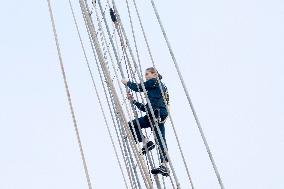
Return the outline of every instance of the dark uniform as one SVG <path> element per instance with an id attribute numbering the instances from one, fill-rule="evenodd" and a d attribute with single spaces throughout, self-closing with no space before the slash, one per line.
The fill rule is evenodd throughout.
<path id="1" fill-rule="evenodd" d="M 168 115 L 167 106 L 164 101 L 160 86 L 158 80 L 154 78 L 154 79 L 147 80 L 144 84 L 151 104 L 156 118 L 159 118 L 159 129 L 162 135 L 162 137 L 165 143 L 166 144 L 164 123 Z M 160 137 L 157 129 L 154 123 L 152 115 L 148 104 L 143 104 L 138 102 L 134 100 L 134 103 L 137 108 L 142 111 L 147 113 L 149 114 L 139 118 L 138 117 L 138 121 L 139 123 L 141 128 L 151 128 L 151 124 L 150 121 L 151 121 L 154 128 L 154 130 L 158 140 L 158 143 L 161 149 L 160 156 L 161 162 L 167 162 L 168 160 L 167 161 L 165 150 L 167 147 L 162 145 L 162 141 Z M 134 132 L 136 133 L 137 138 L 139 142 L 142 142 L 142 137 L 139 130 L 136 120 L 132 120 L 133 126 L 134 124 L 134 129 L 133 129 L 131 124 L 129 121 L 129 126 L 131 130 L 134 137 L 135 139 L 135 135 Z M 138 84 L 133 82 L 128 81 L 127 86 L 132 90 L 136 92 L 143 92 L 142 84 Z M 167 94 L 167 89 L 165 85 L 161 82 L 160 81 L 164 94 Z"/>

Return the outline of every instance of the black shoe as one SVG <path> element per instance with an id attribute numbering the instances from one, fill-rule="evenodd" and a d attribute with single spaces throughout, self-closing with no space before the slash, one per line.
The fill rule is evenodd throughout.
<path id="1" fill-rule="evenodd" d="M 151 141 L 148 141 L 147 143 L 147 147 L 148 151 L 150 151 L 155 148 L 155 144 Z M 146 150 L 144 146 L 142 149 L 142 154 L 145 155 L 146 154 Z"/>
<path id="2" fill-rule="evenodd" d="M 151 170 L 151 173 L 156 175 L 157 174 L 162 174 L 164 176 L 169 176 L 170 172 L 167 167 L 166 167 L 162 165 L 158 166 L 160 167 Z"/>

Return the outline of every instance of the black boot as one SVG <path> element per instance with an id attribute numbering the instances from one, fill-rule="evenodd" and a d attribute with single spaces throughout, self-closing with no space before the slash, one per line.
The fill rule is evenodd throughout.
<path id="1" fill-rule="evenodd" d="M 147 146 L 148 151 L 150 151 L 155 148 L 155 144 L 151 141 L 148 141 L 146 146 Z M 144 147 L 143 146 L 142 151 L 143 155 L 147 154 L 146 153 L 146 148 Z"/>
<path id="2" fill-rule="evenodd" d="M 166 166 L 162 165 L 158 166 L 160 167 L 151 170 L 151 173 L 156 175 L 157 174 L 162 174 L 164 176 L 169 176 L 170 172 Z"/>

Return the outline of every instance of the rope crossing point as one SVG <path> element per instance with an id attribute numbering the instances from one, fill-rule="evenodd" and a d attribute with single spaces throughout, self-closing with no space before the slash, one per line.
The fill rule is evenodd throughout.
<path id="1" fill-rule="evenodd" d="M 60 64 L 60 66 L 64 82 L 66 92 L 68 100 L 69 106 L 71 113 L 73 123 L 76 134 L 77 140 L 79 146 L 81 157 L 83 164 L 84 169 L 87 181 L 88 187 L 90 189 L 92 189 L 91 179 L 90 178 L 87 165 L 81 140 L 78 127 L 74 110 L 73 106 L 70 92 L 68 84 L 62 57 L 60 47 L 57 33 L 56 29 L 55 22 L 51 5 L 50 0 L 47 0 L 49 13 L 50 15 L 54 37 L 56 44 L 58 56 Z"/>

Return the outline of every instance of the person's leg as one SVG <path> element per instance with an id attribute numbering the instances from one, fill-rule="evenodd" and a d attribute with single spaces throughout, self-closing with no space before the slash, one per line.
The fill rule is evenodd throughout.
<path id="1" fill-rule="evenodd" d="M 159 149 L 161 163 L 165 163 L 168 162 L 166 155 L 167 146 L 165 136 L 165 128 L 164 124 L 166 119 L 168 115 L 163 110 L 161 113 L 160 109 L 158 109 L 154 111 L 155 116 L 159 121 L 158 129 L 154 126 L 156 138 L 156 142 L 157 142 L 160 148 Z M 160 135 L 161 133 L 161 137 Z"/>
<path id="2" fill-rule="evenodd" d="M 141 129 L 144 128 L 151 128 L 151 125 L 149 117 L 146 115 L 140 119 L 140 125 Z M 150 151 L 155 148 L 155 144 L 151 141 L 147 141 L 147 138 L 146 141 L 146 146 L 144 143 L 142 150 L 142 152 L 145 156 L 147 152 L 147 150 Z M 143 118 L 145 119 L 142 119 Z"/>
<path id="3" fill-rule="evenodd" d="M 160 148 L 159 153 L 160 151 L 160 157 L 161 163 L 165 163 L 169 161 L 168 160 L 166 153 L 167 149 L 167 145 L 165 135 L 165 127 L 163 123 L 160 123 L 159 126 L 160 134 L 163 136 L 160 136 L 158 131 L 155 127 L 155 132 L 158 142 Z"/>
<path id="4" fill-rule="evenodd" d="M 167 146 L 165 136 L 165 128 L 164 123 L 161 123 L 160 122 L 158 130 L 155 126 L 155 133 L 157 140 L 157 142 L 160 148 L 159 149 L 161 164 L 158 168 L 155 168 L 151 170 L 151 173 L 154 174 L 162 174 L 164 176 L 169 176 L 170 172 L 166 165 L 168 161 L 167 155 L 166 150 L 167 152 Z M 162 135 L 159 135 L 160 134 Z"/>
<path id="5" fill-rule="evenodd" d="M 142 142 L 142 135 L 140 134 L 143 132 L 139 129 L 136 119 L 135 119 L 130 122 L 128 122 L 129 127 L 136 143 L 138 142 Z M 141 128 L 145 127 L 145 124 L 144 117 L 140 117 L 139 119 L 138 117 L 138 121 Z M 132 121 L 133 125 L 131 123 Z M 136 137 L 137 135 L 137 139 Z"/>

